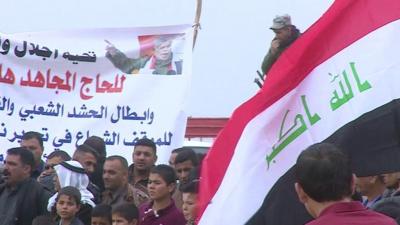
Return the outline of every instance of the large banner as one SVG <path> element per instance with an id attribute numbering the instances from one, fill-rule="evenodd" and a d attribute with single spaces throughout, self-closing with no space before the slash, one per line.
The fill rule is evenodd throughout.
<path id="1" fill-rule="evenodd" d="M 146 137 L 154 140 L 158 148 L 159 163 L 167 162 L 171 149 L 182 146 L 186 124 L 185 104 L 189 84 L 191 79 L 192 29 L 188 24 L 179 26 L 108 29 L 91 29 L 54 32 L 25 33 L 10 35 L 0 34 L 0 153 L 3 157 L 7 148 L 18 146 L 24 132 L 35 131 L 43 134 L 45 153 L 60 149 L 71 153 L 90 136 L 96 135 L 105 139 L 108 155 L 122 155 L 131 161 L 133 147 L 138 139 Z"/>
<path id="2" fill-rule="evenodd" d="M 396 0 L 377 1 L 373 0 L 357 1 L 336 1 L 326 13 L 282 54 L 269 72 L 262 90 L 236 110 L 204 160 L 200 185 L 200 200 L 201 206 L 199 224 L 210 225 L 226 224 L 235 225 L 249 224 L 254 225 L 302 225 L 312 219 L 297 198 L 294 187 L 293 167 L 300 152 L 313 143 L 326 141 L 336 144 L 351 157 L 354 172 L 358 175 L 373 175 L 400 170 L 399 157 L 395 155 L 400 149 L 400 90 L 398 86 L 400 82 L 400 58 L 397 54 L 400 50 L 400 2 Z"/>

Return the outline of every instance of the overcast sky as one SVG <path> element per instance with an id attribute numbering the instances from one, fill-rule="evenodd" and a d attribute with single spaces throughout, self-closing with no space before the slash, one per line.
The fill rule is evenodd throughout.
<path id="1" fill-rule="evenodd" d="M 275 15 L 287 13 L 292 16 L 292 22 L 299 27 L 302 32 L 318 19 L 327 9 L 334 0 L 255 0 L 243 1 L 221 0 L 205 0 L 202 7 L 201 26 L 193 56 L 193 73 L 192 86 L 189 94 L 187 111 L 189 116 L 200 117 L 229 117 L 233 110 L 256 93 L 259 89 L 253 81 L 260 66 L 262 59 L 269 47 L 273 35 L 269 28 Z M 2 2 L 2 7 L 0 32 L 5 33 L 86 28 L 124 27 L 141 26 L 152 26 L 193 23 L 194 19 L 196 0 L 115 0 L 111 1 L 99 0 L 60 0 L 56 1 L 46 0 L 15 0 Z"/>

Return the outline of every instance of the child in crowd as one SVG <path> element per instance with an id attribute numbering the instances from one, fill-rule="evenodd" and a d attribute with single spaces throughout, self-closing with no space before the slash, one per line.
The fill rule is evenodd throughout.
<path id="1" fill-rule="evenodd" d="M 133 204 L 131 203 L 123 203 L 121 204 L 116 206 L 112 211 L 112 225 L 136 225 L 138 224 L 139 214 L 138 208 Z"/>
<path id="2" fill-rule="evenodd" d="M 73 160 L 69 161 L 65 161 L 54 167 L 56 176 L 54 177 L 55 187 L 57 191 L 67 186 L 71 186 L 76 188 L 80 191 L 81 201 L 80 209 L 76 216 L 82 222 L 86 225 L 91 225 L 91 212 L 95 204 L 92 200 L 94 197 L 92 193 L 87 189 L 89 183 L 89 179 L 84 169 L 80 163 L 76 161 Z M 50 213 L 56 204 L 56 200 L 58 196 L 58 193 L 56 193 L 49 199 L 47 208 Z"/>
<path id="3" fill-rule="evenodd" d="M 180 185 L 180 190 L 182 193 L 183 197 L 183 204 L 182 208 L 184 216 L 187 221 L 187 225 L 194 225 L 195 223 L 196 216 L 197 210 L 197 203 L 198 187 L 199 181 L 198 179 L 194 179 L 181 186 Z"/>
<path id="4" fill-rule="evenodd" d="M 111 213 L 112 209 L 110 205 L 104 204 L 99 204 L 92 209 L 91 218 L 91 225 L 112 225 L 112 215 Z"/>
<path id="5" fill-rule="evenodd" d="M 84 225 L 79 219 L 75 217 L 76 213 L 80 210 L 81 195 L 78 189 L 74 187 L 70 186 L 66 186 L 59 191 L 56 201 L 56 212 L 60 219 L 58 223 L 58 225 Z"/>
<path id="6" fill-rule="evenodd" d="M 151 201 L 150 203 L 145 203 L 140 206 L 140 225 L 151 225 L 155 224 L 172 225 L 185 225 L 186 221 L 183 215 L 177 208 L 174 202 L 171 198 L 172 194 L 176 187 L 176 175 L 174 170 L 172 167 L 165 165 L 157 165 L 152 168 L 149 176 L 147 189 L 150 197 Z"/>

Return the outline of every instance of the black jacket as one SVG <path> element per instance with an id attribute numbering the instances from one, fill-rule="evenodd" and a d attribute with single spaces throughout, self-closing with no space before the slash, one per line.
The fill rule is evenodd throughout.
<path id="1" fill-rule="evenodd" d="M 17 199 L 15 217 L 14 224 L 9 225 L 31 225 L 34 218 L 40 215 L 44 215 L 49 213 L 47 210 L 48 199 L 50 198 L 51 193 L 35 180 L 33 178 L 29 178 L 20 183 L 16 190 Z M 4 192 L 6 188 L 5 184 L 0 185 L 0 196 Z"/>

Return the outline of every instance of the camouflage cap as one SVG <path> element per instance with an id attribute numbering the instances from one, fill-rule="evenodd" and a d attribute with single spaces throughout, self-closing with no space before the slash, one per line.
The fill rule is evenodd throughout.
<path id="1" fill-rule="evenodd" d="M 273 25 L 269 28 L 273 30 L 278 30 L 290 25 L 292 25 L 291 21 L 291 17 L 287 14 L 284 15 L 278 16 L 276 16 L 273 20 Z"/>

